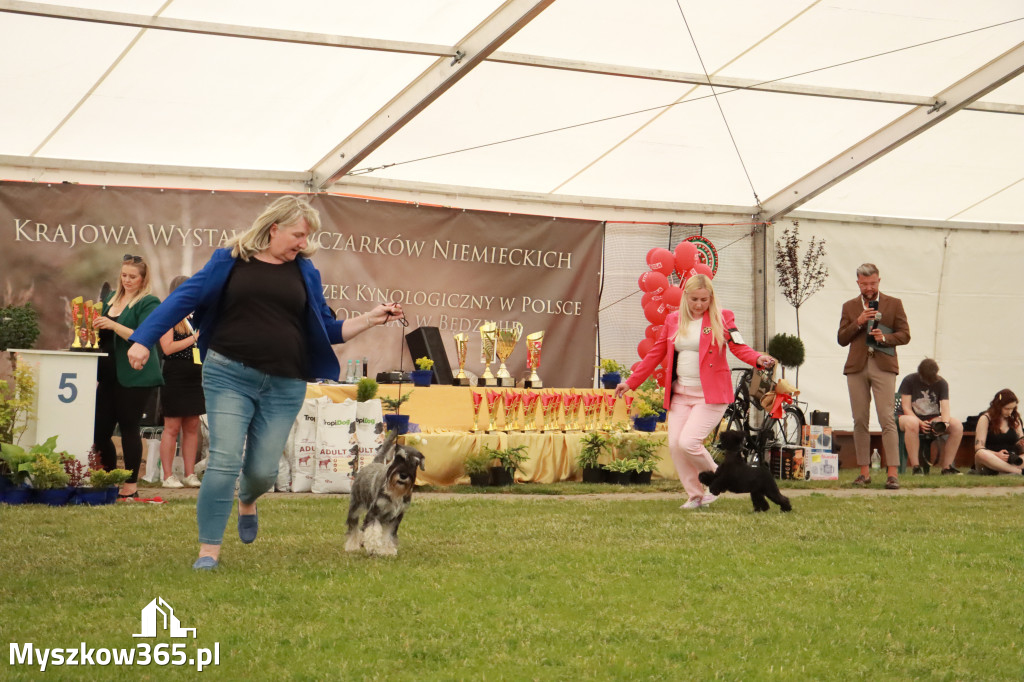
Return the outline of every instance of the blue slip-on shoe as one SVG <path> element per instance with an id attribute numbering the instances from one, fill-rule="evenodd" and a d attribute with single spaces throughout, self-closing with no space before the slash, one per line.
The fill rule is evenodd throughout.
<path id="1" fill-rule="evenodd" d="M 219 564 L 218 560 L 208 556 L 201 556 L 196 560 L 192 566 L 193 570 L 213 570 L 217 568 Z"/>
<path id="2" fill-rule="evenodd" d="M 246 544 L 252 543 L 256 539 L 258 531 L 258 513 L 256 514 L 242 515 L 238 514 L 238 530 L 240 541 Z"/>

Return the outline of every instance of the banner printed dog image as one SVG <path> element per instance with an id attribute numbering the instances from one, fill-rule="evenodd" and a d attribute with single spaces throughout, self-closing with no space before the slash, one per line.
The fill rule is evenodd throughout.
<path id="1" fill-rule="evenodd" d="M 397 432 L 391 431 L 371 462 L 361 467 L 354 479 L 349 504 L 345 550 L 351 552 L 364 548 L 369 556 L 396 556 L 398 547 L 398 528 L 411 502 L 417 471 L 425 469 L 423 454 L 413 447 L 396 444 Z M 362 514 L 366 514 L 360 527 L 359 519 Z"/>

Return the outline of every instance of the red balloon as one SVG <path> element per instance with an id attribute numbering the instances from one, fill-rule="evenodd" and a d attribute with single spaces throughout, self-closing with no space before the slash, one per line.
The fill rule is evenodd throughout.
<path id="1" fill-rule="evenodd" d="M 668 312 L 667 308 L 664 303 L 652 302 L 644 309 L 645 316 L 648 321 L 653 324 L 659 325 L 663 323 Z"/>
<path id="2" fill-rule="evenodd" d="M 684 273 L 690 270 L 699 260 L 698 250 L 695 245 L 690 242 L 684 241 L 678 244 L 675 249 L 675 269 L 682 277 Z"/>
<path id="3" fill-rule="evenodd" d="M 646 310 L 647 305 L 652 301 L 653 295 L 649 293 L 645 292 L 641 298 L 641 308 Z"/>
<path id="4" fill-rule="evenodd" d="M 645 337 L 656 341 L 661 332 L 663 325 L 657 324 L 651 324 L 646 328 Z"/>
<path id="5" fill-rule="evenodd" d="M 707 265 L 703 263 L 697 263 L 691 270 L 696 274 L 702 274 L 711 279 L 713 278 L 713 274 L 711 268 Z"/>
<path id="6" fill-rule="evenodd" d="M 675 263 L 675 258 L 672 252 L 663 248 L 653 248 L 647 253 L 646 260 L 648 265 L 652 271 L 659 272 L 667 277 L 673 271 Z"/>
<path id="7" fill-rule="evenodd" d="M 640 361 L 636 361 L 630 368 L 631 372 L 635 372 L 639 366 L 640 365 Z"/>
<path id="8" fill-rule="evenodd" d="M 637 351 L 640 358 L 645 358 L 648 353 L 653 347 L 655 342 L 649 338 L 645 338 L 638 344 Z"/>
<path id="9" fill-rule="evenodd" d="M 639 279 L 639 288 L 643 291 L 651 293 L 656 295 L 660 294 L 669 286 L 667 277 L 659 272 L 649 271 L 642 274 Z"/>
<path id="10" fill-rule="evenodd" d="M 663 294 L 663 299 L 666 304 L 677 310 L 681 302 L 683 293 L 681 288 L 676 286 L 669 286 Z"/>
<path id="11" fill-rule="evenodd" d="M 657 381 L 660 386 L 665 387 L 666 385 L 666 377 L 667 375 L 664 368 L 660 367 L 654 371 L 653 375 Z"/>

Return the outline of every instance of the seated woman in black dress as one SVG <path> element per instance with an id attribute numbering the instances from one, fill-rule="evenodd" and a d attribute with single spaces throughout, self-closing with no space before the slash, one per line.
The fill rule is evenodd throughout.
<path id="1" fill-rule="evenodd" d="M 198 361 L 197 334 L 186 317 L 160 338 L 160 345 L 165 357 L 163 367 L 164 386 L 161 392 L 161 402 L 164 419 L 164 426 L 160 446 L 160 453 L 163 472 L 163 488 L 200 487 L 200 481 L 194 472 L 198 446 L 200 423 L 200 416 L 206 412 L 202 381 L 202 366 Z M 184 466 L 184 481 L 180 480 L 173 475 L 172 469 L 179 433 L 181 434 L 181 449 Z M 185 275 L 171 280 L 170 293 L 188 279 Z"/>
<path id="2" fill-rule="evenodd" d="M 980 416 L 976 427 L 975 446 L 975 467 L 982 474 L 1024 474 L 1020 449 L 1018 444 L 1024 437 L 1021 418 L 1018 412 L 1018 399 L 1010 389 L 1002 389 L 993 399 L 987 411 Z"/>

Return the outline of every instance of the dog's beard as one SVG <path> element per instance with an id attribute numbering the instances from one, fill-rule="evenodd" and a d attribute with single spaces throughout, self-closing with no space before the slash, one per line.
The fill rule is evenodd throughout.
<path id="1" fill-rule="evenodd" d="M 399 471 L 394 471 L 389 475 L 385 491 L 388 496 L 393 500 L 397 501 L 405 498 L 411 494 L 415 477 L 407 477 L 405 484 L 399 480 Z"/>

